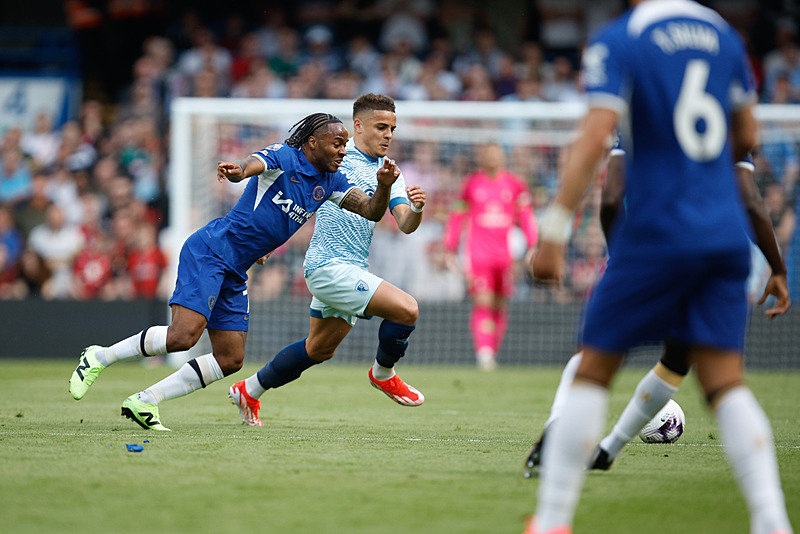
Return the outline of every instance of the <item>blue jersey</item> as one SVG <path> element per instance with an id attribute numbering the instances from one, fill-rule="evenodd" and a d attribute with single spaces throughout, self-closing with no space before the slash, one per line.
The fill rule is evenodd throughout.
<path id="1" fill-rule="evenodd" d="M 620 118 L 620 130 L 626 152 L 626 218 L 615 234 L 610 253 L 614 258 L 628 254 L 722 253 L 748 250 L 745 217 L 734 176 L 728 126 L 732 112 L 755 101 L 752 77 L 741 40 L 733 29 L 715 12 L 689 0 L 644 1 L 603 28 L 591 41 L 583 56 L 583 77 L 590 106 L 615 110 Z"/>
<path id="2" fill-rule="evenodd" d="M 259 258 L 286 242 L 312 215 L 327 199 L 339 205 L 348 192 L 356 186 L 340 171 L 332 173 L 320 172 L 306 159 L 301 149 L 279 144 L 273 144 L 251 155 L 264 162 L 265 170 L 260 175 L 251 177 L 236 205 L 226 216 L 211 221 L 197 232 L 201 238 L 226 264 L 244 278 L 247 270 Z"/>

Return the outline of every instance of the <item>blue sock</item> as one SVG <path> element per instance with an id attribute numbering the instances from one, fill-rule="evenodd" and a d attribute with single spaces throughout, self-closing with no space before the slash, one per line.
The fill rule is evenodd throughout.
<path id="1" fill-rule="evenodd" d="M 276 355 L 274 359 L 257 372 L 257 378 L 264 389 L 276 388 L 288 383 L 296 379 L 307 369 L 321 362 L 311 359 L 308 355 L 305 348 L 305 338 L 287 346 Z"/>
<path id="2" fill-rule="evenodd" d="M 402 357 L 403 357 L 408 346 L 408 339 L 411 333 L 415 329 L 415 325 L 407 325 L 387 320 L 384 320 L 379 327 L 379 345 L 377 351 L 376 360 L 380 366 L 391 368 Z"/>

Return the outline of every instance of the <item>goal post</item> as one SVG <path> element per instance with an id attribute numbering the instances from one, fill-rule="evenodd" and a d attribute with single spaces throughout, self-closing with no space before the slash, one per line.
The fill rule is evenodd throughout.
<path id="1" fill-rule="evenodd" d="M 581 103 L 397 101 L 397 129 L 388 155 L 397 161 L 409 185 L 417 184 L 426 189 L 429 201 L 421 227 L 411 235 L 399 234 L 388 216 L 377 227 L 370 258 L 370 270 L 413 295 L 420 302 L 420 323 L 411 340 L 408 363 L 474 363 L 474 354 L 469 333 L 469 302 L 465 295 L 463 274 L 440 250 L 442 229 L 462 178 L 476 167 L 476 154 L 485 143 L 496 142 L 505 148 L 508 168 L 529 184 L 538 214 L 556 191 L 559 159 L 563 148 L 570 143 L 586 107 Z M 190 234 L 213 218 L 223 216 L 232 207 L 245 184 L 218 183 L 215 177 L 217 161 L 239 159 L 274 142 L 283 142 L 291 126 L 310 113 L 325 112 L 338 116 L 352 134 L 352 100 L 177 98 L 171 105 L 169 184 L 170 223 L 166 247 L 175 274 L 179 248 Z M 500 364 L 563 364 L 573 351 L 583 304 L 605 249 L 597 218 L 597 186 L 587 196 L 569 252 L 569 270 L 566 287 L 558 290 L 533 285 L 519 264 L 516 289 L 510 301 L 509 332 L 499 355 Z M 248 285 L 251 314 L 247 361 L 269 361 L 282 346 L 307 336 L 309 296 L 302 279 L 302 260 L 313 228 L 312 221 L 275 253 L 266 266 L 250 269 Z M 791 314 L 771 322 L 763 320 L 761 310 L 753 310 L 748 341 L 748 366 L 800 368 L 793 354 L 800 335 L 800 325 Z M 795 106 L 759 106 L 756 110 L 765 143 L 787 143 L 796 149 L 800 140 L 800 110 Z M 379 319 L 359 322 L 337 352 L 336 361 L 368 362 L 374 359 Z M 763 260 L 755 260 L 757 276 L 764 276 Z M 751 293 L 764 289 L 754 277 Z M 654 358 L 638 358 L 640 365 L 652 365 Z M 524 246 L 515 241 L 514 251 L 521 256 Z M 769 179 L 756 171 L 762 185 Z M 208 352 L 207 340 L 198 350 Z M 654 347 L 643 352 L 657 353 Z"/>

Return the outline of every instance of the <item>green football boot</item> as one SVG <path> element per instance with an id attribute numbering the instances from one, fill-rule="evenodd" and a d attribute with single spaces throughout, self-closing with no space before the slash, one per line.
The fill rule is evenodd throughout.
<path id="1" fill-rule="evenodd" d="M 145 429 L 150 429 L 162 431 L 169 431 L 171 430 L 161 424 L 158 406 L 155 404 L 142 402 L 138 399 L 137 394 L 129 396 L 123 403 L 121 410 L 121 415 L 135 422 Z"/>
<path id="2" fill-rule="evenodd" d="M 79 360 L 79 364 L 71 376 L 69 389 L 71 394 L 75 400 L 81 400 L 90 387 L 105 368 L 105 366 L 101 365 L 95 356 L 96 351 L 105 347 L 93 345 L 86 348 L 82 352 Z"/>

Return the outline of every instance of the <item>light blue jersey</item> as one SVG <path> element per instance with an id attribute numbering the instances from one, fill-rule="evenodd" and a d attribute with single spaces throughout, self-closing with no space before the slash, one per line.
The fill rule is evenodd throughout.
<path id="1" fill-rule="evenodd" d="M 325 203 L 317 210 L 315 229 L 305 257 L 304 268 L 306 274 L 318 268 L 335 262 L 352 264 L 367 269 L 369 250 L 376 223 L 351 212 L 342 209 L 331 203 Z M 347 178 L 371 197 L 377 187 L 377 173 L 384 163 L 385 157 L 374 158 L 362 152 L 355 147 L 354 139 L 349 139 L 347 146 L 347 154 L 344 159 L 340 170 L 346 174 Z M 409 204 L 404 178 L 401 173 L 391 188 L 389 210 L 402 203 Z"/>
<path id="2" fill-rule="evenodd" d="M 737 33 L 714 11 L 688 0 L 661 0 L 643 2 L 602 29 L 591 41 L 583 56 L 583 75 L 590 107 L 613 109 L 619 115 L 623 146 L 626 150 L 626 218 L 612 242 L 610 255 L 651 254 L 747 252 L 746 223 L 733 171 L 729 131 L 731 113 L 755 101 L 753 82 L 743 45 Z"/>

